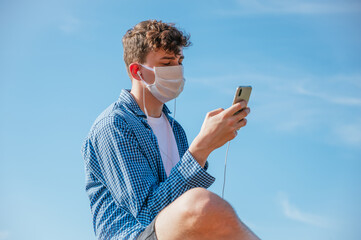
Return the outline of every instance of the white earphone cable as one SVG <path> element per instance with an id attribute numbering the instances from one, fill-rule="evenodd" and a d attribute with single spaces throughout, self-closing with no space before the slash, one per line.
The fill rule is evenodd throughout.
<path id="1" fill-rule="evenodd" d="M 222 200 L 224 197 L 224 192 L 226 180 L 226 171 L 227 161 L 228 153 L 230 144 L 230 140 L 227 145 L 227 148 L 225 158 L 224 174 L 224 177 L 222 191 Z"/>
<path id="2" fill-rule="evenodd" d="M 148 115 L 145 104 L 145 91 L 143 86 L 143 105 L 146 116 L 147 118 L 148 116 Z"/>

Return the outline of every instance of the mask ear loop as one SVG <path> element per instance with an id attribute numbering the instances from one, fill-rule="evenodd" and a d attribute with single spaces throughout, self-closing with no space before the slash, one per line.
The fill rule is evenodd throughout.
<path id="1" fill-rule="evenodd" d="M 146 116 L 147 118 L 148 116 L 148 115 L 145 104 L 145 86 L 143 86 L 143 105 Z M 142 79 L 141 75 L 139 71 L 137 73 L 139 77 L 140 77 L 143 82 L 144 82 L 143 77 Z"/>
<path id="2" fill-rule="evenodd" d="M 174 100 L 174 111 L 173 115 L 172 126 L 171 127 L 173 132 L 174 120 L 175 122 L 176 108 L 176 97 Z"/>

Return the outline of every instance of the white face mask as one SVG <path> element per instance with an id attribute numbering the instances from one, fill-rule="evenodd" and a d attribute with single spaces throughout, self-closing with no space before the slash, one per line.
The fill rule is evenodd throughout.
<path id="1" fill-rule="evenodd" d="M 153 84 L 147 84 L 141 76 L 138 70 L 138 75 L 151 93 L 155 97 L 161 102 L 164 103 L 176 98 L 182 91 L 184 86 L 185 80 L 183 74 L 183 67 L 182 65 L 162 67 L 154 67 L 154 69 L 144 65 L 140 64 L 140 65 L 149 70 L 154 72 L 155 76 L 155 80 Z"/>

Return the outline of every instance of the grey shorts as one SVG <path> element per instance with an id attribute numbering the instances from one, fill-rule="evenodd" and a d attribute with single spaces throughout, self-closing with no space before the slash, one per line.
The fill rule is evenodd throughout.
<path id="1" fill-rule="evenodd" d="M 156 218 L 154 218 L 154 219 L 137 238 L 137 240 L 157 240 L 155 229 L 155 222 Z"/>

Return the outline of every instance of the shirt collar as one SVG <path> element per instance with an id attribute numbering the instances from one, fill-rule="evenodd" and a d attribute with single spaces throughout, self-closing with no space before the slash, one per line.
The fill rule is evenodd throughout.
<path id="1" fill-rule="evenodd" d="M 125 105 L 126 107 L 132 111 L 138 116 L 146 117 L 146 116 L 137 103 L 131 94 L 129 89 L 122 89 L 119 97 L 118 102 Z M 164 103 L 163 106 L 163 110 L 162 108 L 163 113 L 167 115 L 170 113 L 171 113 L 167 106 Z"/>

